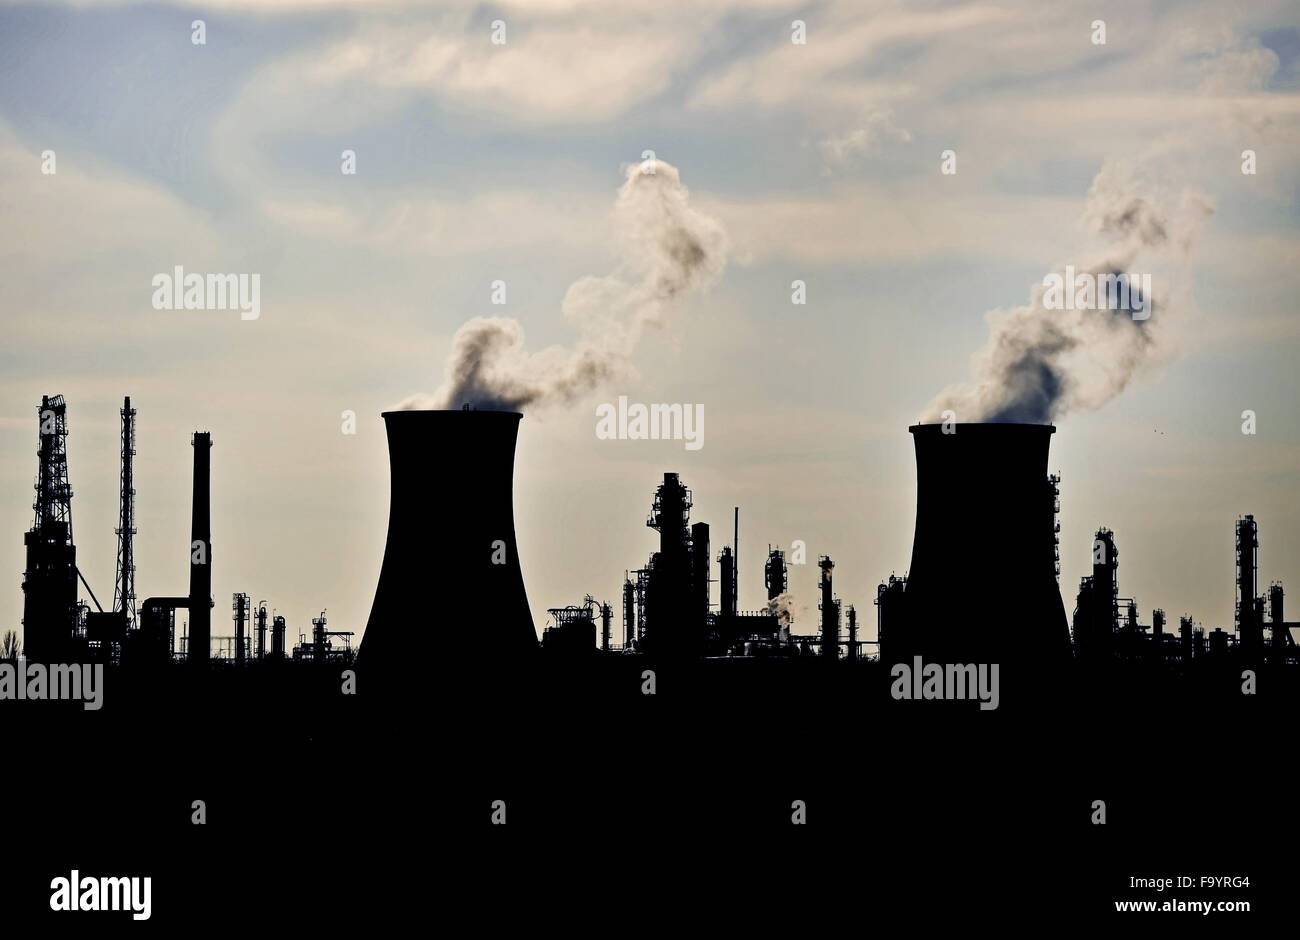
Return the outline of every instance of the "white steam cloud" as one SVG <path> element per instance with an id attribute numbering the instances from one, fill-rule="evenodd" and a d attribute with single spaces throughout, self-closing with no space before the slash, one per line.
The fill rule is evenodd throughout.
<path id="1" fill-rule="evenodd" d="M 620 265 L 610 276 L 584 276 L 570 285 L 562 303 L 563 316 L 579 330 L 580 338 L 572 348 L 554 346 L 530 354 L 524 347 L 524 331 L 516 319 L 478 316 L 465 323 L 454 337 L 443 384 L 433 396 L 415 396 L 402 403 L 401 408 L 458 408 L 464 403 L 483 410 L 520 410 L 525 407 L 571 402 L 614 378 L 632 373 L 630 358 L 646 326 L 662 325 L 668 313 L 684 296 L 709 289 L 719 278 L 726 264 L 728 240 L 720 222 L 692 208 L 677 169 L 661 160 L 628 166 L 613 209 L 614 234 Z"/>
<path id="2" fill-rule="evenodd" d="M 1128 310 L 1100 309 L 1049 309 L 1044 302 L 1047 287 L 1035 284 L 1028 304 L 1008 311 L 995 309 L 986 315 L 991 332 L 986 346 L 972 357 L 973 383 L 948 387 L 928 404 L 922 420 L 939 421 L 945 409 L 954 412 L 958 421 L 1049 423 L 1070 412 L 1098 409 L 1122 392 L 1134 377 L 1161 358 L 1163 337 L 1171 317 L 1177 317 L 1178 293 L 1154 277 L 1149 319 L 1135 319 Z M 1172 215 L 1165 212 L 1133 174 L 1108 163 L 1097 175 L 1090 188 L 1083 220 L 1107 245 L 1099 260 L 1079 266 L 1076 277 L 1151 272 L 1151 263 L 1162 255 L 1186 256 L 1203 219 L 1214 211 L 1206 196 L 1185 189 Z"/>

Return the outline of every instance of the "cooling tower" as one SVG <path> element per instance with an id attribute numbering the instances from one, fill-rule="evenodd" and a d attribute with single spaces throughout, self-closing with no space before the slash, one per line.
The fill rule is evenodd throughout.
<path id="1" fill-rule="evenodd" d="M 376 592 L 359 653 L 358 665 L 367 673 L 392 676 L 435 665 L 439 670 L 480 667 L 535 652 L 537 641 L 517 552 L 513 508 L 513 467 L 520 413 L 491 411 L 404 410 L 384 413 L 389 445 L 391 491 L 387 543 Z"/>
<path id="2" fill-rule="evenodd" d="M 916 523 L 912 558 L 905 589 L 904 619 L 889 638 L 888 662 L 908 662 L 919 653 L 925 662 L 958 663 L 1045 664 L 1065 662 L 1070 656 L 1068 626 L 1056 578 L 1055 489 L 1048 480 L 1048 454 L 1053 425 L 991 424 L 954 424 L 946 435 L 942 425 L 913 425 L 918 478 Z"/>

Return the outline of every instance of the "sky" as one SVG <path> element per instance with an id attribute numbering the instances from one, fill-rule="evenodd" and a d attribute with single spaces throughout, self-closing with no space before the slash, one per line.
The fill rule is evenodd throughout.
<path id="1" fill-rule="evenodd" d="M 137 407 L 137 596 L 187 590 L 192 431 L 212 432 L 214 636 L 233 634 L 228 598 L 244 591 L 288 617 L 290 643 L 325 609 L 331 629 L 363 631 L 382 559 L 389 506 L 383 411 L 443 389 L 458 330 L 476 317 L 511 318 L 523 335 L 512 362 L 531 370 L 597 347 L 617 360 L 602 382 L 525 406 L 514 481 L 520 559 L 539 632 L 550 609 L 593 595 L 617 606 L 624 570 L 643 566 L 658 537 L 643 525 L 662 472 L 679 471 L 719 549 L 740 506 L 740 608 L 761 607 L 765 548 L 805 543 L 809 563 L 791 569 L 797 632 L 815 633 L 817 555 L 834 557 L 836 592 L 873 634 L 875 585 L 910 562 L 916 471 L 909 428 L 946 392 L 988 382 L 998 345 L 1039 335 L 1043 275 L 1121 258 L 1153 276 L 1155 307 L 1149 324 L 1074 342 L 1049 468 L 1061 474 L 1061 589 L 1069 612 L 1098 525 L 1115 530 L 1121 595 L 1212 628 L 1233 625 L 1234 519 L 1252 512 L 1260 522 L 1260 588 L 1277 579 L 1300 590 L 1297 264 L 1300 242 L 1300 8 L 1288 2 L 895 3 L 659 2 L 648 6 L 577 2 L 396 4 L 285 2 L 0 4 L 0 318 L 0 571 L 0 627 L 19 626 L 24 533 L 31 525 L 40 395 L 65 395 L 78 564 L 103 604 L 113 597 L 121 397 Z M 703 404 L 705 444 L 598 438 L 595 409 L 623 394 L 632 402 Z M 189 272 L 259 274 L 260 316 L 243 320 L 238 310 L 155 309 L 153 278 L 179 265 Z M 658 233 L 708 231 L 708 270 L 665 292 Z M 649 199 L 636 173 L 650 149 L 663 171 Z M 1131 219 L 1154 220 L 1163 236 L 1144 244 Z M 493 304 L 493 281 L 505 281 L 506 303 Z"/>

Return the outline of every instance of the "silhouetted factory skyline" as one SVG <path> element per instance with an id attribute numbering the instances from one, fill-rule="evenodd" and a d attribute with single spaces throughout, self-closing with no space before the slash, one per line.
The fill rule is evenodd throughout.
<path id="1" fill-rule="evenodd" d="M 1206 658 L 1298 662 L 1280 581 L 1258 594 L 1258 525 L 1252 514 L 1236 520 L 1236 602 L 1233 629 L 1207 632 L 1184 613 L 1176 634 L 1166 629 L 1165 611 L 1155 607 L 1149 624 L 1139 623 L 1137 602 L 1119 594 L 1119 555 L 1113 531 L 1095 531 L 1092 574 L 1081 578 L 1072 617 L 1067 618 L 1059 587 L 1059 478 L 1046 472 L 1052 426 L 1013 424 L 912 425 L 918 476 L 916 525 L 910 564 L 904 577 L 890 576 L 875 588 L 876 638 L 861 636 L 857 608 L 835 596 L 833 558 L 819 555 L 818 615 L 812 632 L 796 633 L 786 554 L 769 544 L 760 562 L 769 605 L 762 611 L 739 611 L 739 506 L 732 512 L 730 542 L 716 551 L 709 523 L 691 520 L 692 493 L 676 472 L 665 472 L 654 493 L 646 526 L 658 532 L 658 547 L 641 567 L 626 569 L 621 595 L 622 643 L 614 642 L 613 604 L 587 595 L 579 604 L 549 608 L 551 619 L 538 640 L 519 563 L 514 524 L 513 471 L 520 413 L 462 409 L 386 411 L 391 477 L 389 527 L 383 564 L 357 662 L 380 673 L 410 671 L 424 641 L 466 659 L 603 654 L 664 658 L 819 658 L 823 660 L 981 662 L 1042 665 L 1129 660 L 1182 665 Z M 189 586 L 186 594 L 136 598 L 134 454 L 137 415 L 128 396 L 123 402 L 117 566 L 111 609 L 104 610 L 77 565 L 66 449 L 67 405 L 61 396 L 44 396 L 39 407 L 35 519 L 25 538 L 24 654 L 43 662 L 219 663 L 240 668 L 268 662 L 353 662 L 352 631 L 329 631 L 323 610 L 290 653 L 286 646 L 286 621 L 243 592 L 232 595 L 233 636 L 212 636 L 211 434 L 194 432 Z M 427 571 L 437 571 L 454 593 L 438 623 L 428 620 L 422 595 Z M 176 636 L 176 610 L 188 612 L 188 630 Z M 96 608 L 77 596 L 79 580 Z"/>
<path id="2" fill-rule="evenodd" d="M 212 659 L 213 639 L 219 641 L 217 658 L 239 664 L 286 659 L 286 618 L 272 614 L 269 651 L 266 647 L 268 611 L 264 600 L 254 610 L 246 593 L 233 595 L 235 633 L 230 636 L 212 637 L 211 440 L 210 432 L 194 432 L 189 590 L 186 595 L 152 596 L 137 605 L 133 537 L 136 533 L 133 458 L 135 454 L 136 412 L 127 396 L 122 408 L 120 504 L 116 574 L 112 609 L 104 610 L 76 563 L 66 445 L 68 430 L 66 401 L 59 396 L 44 396 L 38 408 L 38 444 L 33 527 L 25 534 L 26 562 L 23 583 L 23 653 L 30 659 L 43 662 L 101 662 L 162 663 L 180 659 L 200 667 Z M 324 613 L 314 619 L 311 643 L 304 638 L 292 651 L 293 660 L 352 661 L 351 632 L 327 631 Z M 188 630 L 176 637 L 175 611 L 188 611 Z M 76 596 L 79 579 L 96 609 Z M 336 647 L 330 637 L 343 637 L 343 646 Z"/>
<path id="3" fill-rule="evenodd" d="M 737 612 L 739 506 L 731 544 L 717 553 L 719 602 L 710 604 L 709 524 L 690 522 L 691 493 L 676 473 L 666 473 L 655 494 L 647 525 L 660 533 L 660 546 L 644 567 L 630 571 L 623 584 L 623 646 L 611 644 L 610 607 L 588 595 L 581 605 L 549 609 L 555 622 L 543 632 L 543 648 L 588 649 L 596 645 L 596 617 L 600 617 L 600 650 L 658 652 L 660 643 L 700 655 L 771 655 L 861 659 L 867 646 L 892 663 L 915 656 L 942 661 L 1050 662 L 1071 655 L 1080 660 L 1133 659 L 1179 662 L 1236 651 L 1250 659 L 1297 660 L 1293 631 L 1300 623 L 1285 621 L 1283 584 L 1273 581 L 1266 597 L 1257 593 L 1258 526 L 1252 514 L 1236 521 L 1237 602 L 1234 634 L 1217 627 L 1209 634 L 1183 614 L 1177 636 L 1165 631 L 1165 610 L 1155 608 L 1149 625 L 1139 624 L 1136 600 L 1118 596 L 1118 553 L 1113 532 L 1104 526 L 1095 532 L 1093 575 L 1082 577 L 1069 627 L 1059 592 L 1059 477 L 1046 472 L 1048 425 L 959 425 L 959 433 L 944 435 L 940 425 L 914 425 L 920 477 L 916 533 L 909 575 L 889 578 L 876 587 L 877 639 L 860 638 L 855 607 L 834 596 L 831 556 L 819 556 L 819 613 L 814 633 L 794 633 L 782 599 L 789 581 L 785 552 L 769 545 L 764 565 L 769 610 Z M 991 586 L 1013 578 L 1009 601 L 997 606 L 986 603 Z M 969 491 L 964 501 L 951 477 Z"/>

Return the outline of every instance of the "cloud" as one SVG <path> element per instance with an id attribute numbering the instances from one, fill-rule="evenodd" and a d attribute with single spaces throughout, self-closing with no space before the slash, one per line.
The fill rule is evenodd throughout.
<path id="1" fill-rule="evenodd" d="M 367 199 L 347 203 L 331 203 L 322 198 L 287 199 L 268 194 L 259 209 L 268 220 L 302 236 L 338 245 L 355 245 L 399 255 L 456 258 L 472 254 L 542 247 L 574 256 L 602 251 L 606 246 L 598 234 L 608 211 L 582 194 L 561 190 L 539 191 L 503 187 L 457 201 L 445 200 L 413 186 L 379 199 Z"/>
<path id="2" fill-rule="evenodd" d="M 774 24 L 770 42 L 756 43 L 744 56 L 699 81 L 688 102 L 692 108 L 713 110 L 746 107 L 807 109 L 813 101 L 819 110 L 855 111 L 866 97 L 894 98 L 916 89 L 912 81 L 863 75 L 864 67 L 883 51 L 901 46 L 939 43 L 945 35 L 968 36 L 1014 15 L 1011 11 L 985 4 L 916 10 L 899 3 L 881 3 L 870 9 L 851 3 L 831 6 L 818 16 L 808 16 L 807 44 L 795 45 L 790 40 L 789 23 Z"/>
<path id="3" fill-rule="evenodd" d="M 913 136 L 907 129 L 896 126 L 893 109 L 883 104 L 867 110 L 854 128 L 844 133 L 827 137 L 818 143 L 829 165 L 842 166 L 858 156 L 870 156 L 878 153 L 885 143 L 895 141 L 910 142 Z"/>
<path id="4" fill-rule="evenodd" d="M 221 234 L 206 212 L 190 206 L 160 185 L 114 172 L 89 155 L 66 148 L 56 150 L 56 174 L 43 175 L 41 152 L 22 143 L 7 124 L 0 123 L 0 201 L 6 217 L 22 221 L 0 231 L 0 258 L 4 258 L 6 306 L 39 314 L 13 317 L 5 323 L 9 341 L 17 343 L 20 331 L 29 333 L 25 341 L 36 346 L 59 343 L 59 325 L 76 321 L 79 337 L 120 334 L 123 326 L 101 316 L 86 316 L 123 305 L 141 311 L 141 320 L 152 319 L 156 330 L 167 331 L 152 311 L 150 278 L 180 262 L 193 268 L 229 260 Z"/>
<path id="5" fill-rule="evenodd" d="M 646 22 L 606 14 L 571 18 L 529 12 L 529 16 L 505 17 L 506 43 L 493 44 L 487 24 L 473 25 L 464 17 L 447 18 L 435 28 L 396 25 L 367 28 L 313 56 L 304 75 L 321 86 L 357 81 L 384 88 L 408 90 L 484 112 L 506 115 L 525 124 L 603 122 L 666 90 L 677 72 L 699 52 L 708 19 L 691 29 L 671 28 L 662 18 Z"/>

